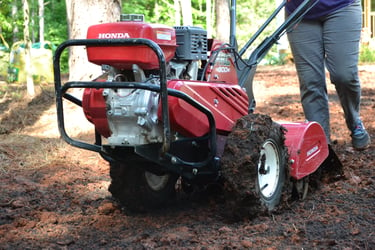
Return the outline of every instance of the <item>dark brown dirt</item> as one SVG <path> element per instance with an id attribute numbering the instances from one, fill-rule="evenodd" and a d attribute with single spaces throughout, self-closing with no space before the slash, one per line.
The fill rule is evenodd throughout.
<path id="1" fill-rule="evenodd" d="M 350 137 L 343 120 L 342 112 L 332 86 L 329 84 L 332 136 L 335 142 L 333 147 L 344 166 L 344 179 L 324 184 L 317 190 L 310 192 L 305 200 L 289 202 L 282 210 L 272 214 L 263 214 L 251 218 L 247 217 L 234 221 L 228 220 L 225 215 L 228 208 L 223 201 L 215 199 L 204 193 L 181 196 L 174 205 L 154 213 L 132 214 L 124 212 L 109 196 L 108 188 L 110 181 L 108 164 L 96 154 L 72 147 L 61 141 L 57 132 L 53 92 L 51 86 L 43 86 L 34 100 L 24 98 L 17 101 L 10 94 L 11 86 L 7 86 L 8 91 L 1 91 L 0 100 L 0 249 L 200 249 L 375 249 L 375 147 L 374 143 L 365 151 L 355 151 L 351 148 Z M 274 120 L 303 121 L 303 115 L 299 100 L 297 79 L 292 65 L 276 67 L 259 67 L 255 82 L 256 97 L 258 101 L 257 113 L 269 115 Z M 363 85 L 362 104 L 362 118 L 371 136 L 375 141 L 375 65 L 363 65 L 360 72 Z M 87 136 L 85 128 L 89 125 L 78 119 L 69 120 L 69 129 L 78 137 L 83 138 Z M 73 115 L 82 116 L 80 112 L 66 105 Z M 0 88 L 4 89 L 5 83 L 0 83 Z"/>

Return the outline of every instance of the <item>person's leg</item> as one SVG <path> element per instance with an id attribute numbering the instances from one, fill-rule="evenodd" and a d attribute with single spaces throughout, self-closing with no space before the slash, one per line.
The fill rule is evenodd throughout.
<path id="1" fill-rule="evenodd" d="M 341 9 L 325 17 L 323 29 L 324 44 L 326 56 L 326 64 L 329 71 L 331 81 L 335 86 L 337 92 L 344 112 L 347 126 L 352 133 L 353 141 L 353 146 L 360 147 L 367 145 L 369 142 L 369 137 L 365 129 L 362 137 L 354 139 L 353 135 L 360 122 L 360 106 L 361 88 L 358 73 L 359 44 L 362 25 L 362 11 L 360 1 L 358 0 L 351 5 Z"/>
<path id="2" fill-rule="evenodd" d="M 306 119 L 310 121 L 316 121 L 321 124 L 326 134 L 327 140 L 330 141 L 330 129 L 328 99 L 326 84 L 324 58 L 324 52 L 322 32 L 322 25 L 320 21 L 301 21 L 292 31 L 288 32 L 288 37 L 294 60 L 299 80 L 301 100 Z"/>
<path id="3" fill-rule="evenodd" d="M 359 116 L 359 110 L 361 90 L 358 72 L 359 43 L 362 24 L 361 17 L 361 10 L 360 5 L 354 4 L 339 10 L 327 16 L 324 22 L 324 43 L 326 54 L 326 61 L 327 69 L 329 70 L 331 82 L 334 84 L 340 99 L 345 115 L 348 128 L 351 130 L 355 127 L 355 123 Z"/>

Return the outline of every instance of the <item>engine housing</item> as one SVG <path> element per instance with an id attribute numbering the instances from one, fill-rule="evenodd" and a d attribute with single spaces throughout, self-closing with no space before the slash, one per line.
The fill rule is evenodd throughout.
<path id="1" fill-rule="evenodd" d="M 94 25 L 89 28 L 87 37 L 104 39 L 119 38 L 145 38 L 157 42 L 162 49 L 167 61 L 167 69 L 168 87 L 185 93 L 212 111 L 216 122 L 218 133 L 227 134 L 231 129 L 235 120 L 247 113 L 247 95 L 237 84 L 222 82 L 212 82 L 198 81 L 201 61 L 205 61 L 208 56 L 208 47 L 207 32 L 200 27 L 181 26 L 170 28 L 162 25 L 148 24 L 141 21 L 122 21 L 124 22 Z M 106 138 L 109 145 L 122 145 L 131 146 L 162 142 L 163 136 L 163 127 L 158 93 L 140 89 L 117 89 L 106 88 L 85 90 L 82 103 L 84 112 L 88 120 L 92 122 L 99 133 Z M 103 67 L 105 71 L 104 76 L 100 78 L 105 82 L 120 81 L 133 81 L 159 85 L 159 76 L 155 74 L 159 66 L 156 56 L 149 47 L 137 46 L 101 47 L 87 47 L 87 53 L 89 61 L 101 65 L 110 65 Z M 208 132 L 208 121 L 200 112 L 179 98 L 169 97 L 168 104 L 172 131 L 184 136 L 201 136 Z M 201 76 L 205 74 L 202 70 Z"/>
<path id="2" fill-rule="evenodd" d="M 166 61 L 170 61 L 174 57 L 176 48 L 176 36 L 174 28 L 159 24 L 151 24 L 140 21 L 120 21 L 122 22 L 106 23 L 90 26 L 87 32 L 87 39 L 117 39 L 142 38 L 151 40 L 157 43 L 163 51 Z M 143 69 L 155 69 L 159 67 L 157 56 L 152 50 L 152 49 L 144 45 L 134 45 L 135 46 L 91 47 L 87 47 L 87 52 L 88 60 L 93 63 L 99 65 L 109 65 L 119 69 L 131 69 L 133 64 L 136 64 Z"/>
<path id="3" fill-rule="evenodd" d="M 103 95 L 106 101 L 107 111 L 107 117 L 110 131 L 112 132 L 110 137 L 108 137 L 108 143 L 111 145 L 138 145 L 152 143 L 162 142 L 162 129 L 158 122 L 157 112 L 159 99 L 159 94 L 155 92 L 138 89 L 118 89 L 115 91 L 111 89 L 103 89 Z"/>

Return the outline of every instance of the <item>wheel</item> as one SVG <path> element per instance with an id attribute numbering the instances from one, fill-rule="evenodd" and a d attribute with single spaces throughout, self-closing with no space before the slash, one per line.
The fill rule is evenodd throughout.
<path id="1" fill-rule="evenodd" d="M 279 203 L 283 190 L 284 183 L 285 179 L 285 167 L 286 163 L 285 158 L 282 153 L 283 151 L 283 146 L 280 141 L 280 135 L 273 133 L 272 131 L 277 131 L 278 124 L 274 123 L 273 124 L 274 129 L 271 129 L 270 138 L 265 141 L 261 147 L 260 154 L 258 162 L 257 170 L 256 187 L 256 191 L 259 195 L 262 203 L 269 211 L 272 211 Z"/>
<path id="2" fill-rule="evenodd" d="M 239 212 L 254 215 L 264 211 L 271 212 L 275 210 L 280 201 L 284 189 L 284 184 L 286 177 L 286 170 L 288 159 L 287 149 L 284 143 L 284 129 L 278 124 L 273 122 L 269 116 L 257 114 L 250 114 L 239 119 L 228 136 L 225 148 L 221 160 L 221 164 L 223 176 L 226 181 L 224 190 L 229 198 L 229 204 L 237 208 L 235 212 Z"/>
<path id="3" fill-rule="evenodd" d="M 145 170 L 144 166 L 141 164 L 128 164 L 117 162 L 112 162 L 110 165 L 110 175 L 112 180 L 109 189 L 114 198 L 118 199 L 122 206 L 133 211 L 147 211 L 159 208 L 175 197 L 175 186 L 177 179 L 177 175 L 166 173 L 155 174 Z M 154 163 L 146 163 L 150 165 Z"/>

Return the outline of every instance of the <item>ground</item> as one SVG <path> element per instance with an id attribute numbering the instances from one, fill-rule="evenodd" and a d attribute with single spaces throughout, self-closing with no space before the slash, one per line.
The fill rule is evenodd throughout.
<path id="1" fill-rule="evenodd" d="M 351 148 L 350 137 L 345 125 L 342 112 L 332 85 L 329 85 L 333 147 L 344 167 L 344 179 L 325 183 L 318 189 L 308 193 L 306 199 L 290 202 L 279 212 L 234 220 L 226 218 L 224 201 L 211 198 L 205 194 L 182 196 L 174 204 L 160 211 L 151 213 L 130 213 L 122 210 L 107 191 L 110 182 L 108 164 L 96 154 L 71 147 L 59 138 L 56 122 L 53 89 L 48 85 L 37 86 L 37 97 L 32 100 L 22 97 L 22 87 L 0 83 L 0 249 L 80 249 L 84 248 L 115 249 L 129 248 L 134 249 L 243 249 L 250 248 L 281 249 L 375 249 L 375 146 L 374 141 L 366 151 L 355 151 Z M 298 84 L 293 65 L 280 66 L 259 66 L 254 85 L 257 101 L 257 113 L 267 114 L 275 120 L 304 121 L 298 94 Z M 362 93 L 361 111 L 363 120 L 372 138 L 375 142 L 375 65 L 361 65 Z M 74 116 L 80 116 L 80 111 L 67 104 L 66 108 L 72 116 L 67 124 L 68 130 L 77 137 L 85 138 L 87 123 Z"/>

